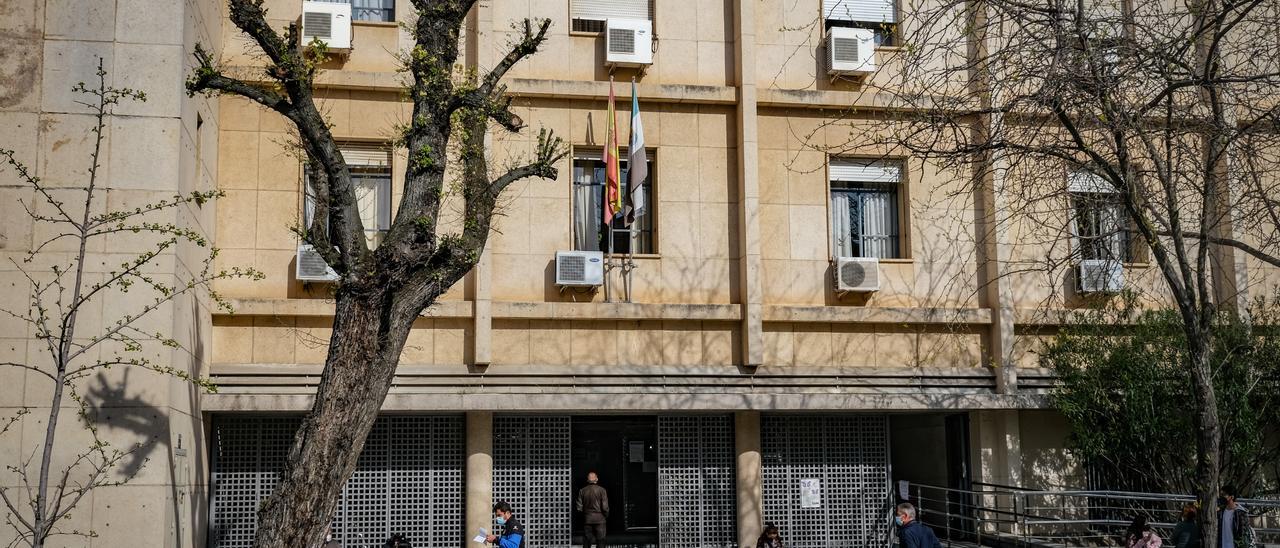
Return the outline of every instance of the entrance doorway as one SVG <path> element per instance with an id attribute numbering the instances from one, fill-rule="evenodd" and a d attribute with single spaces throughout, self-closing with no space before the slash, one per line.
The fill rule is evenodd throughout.
<path id="1" fill-rule="evenodd" d="M 658 418 L 654 416 L 574 416 L 571 425 L 571 453 L 572 493 L 576 500 L 577 490 L 585 485 L 588 472 L 596 472 L 609 495 L 610 511 L 607 524 L 609 546 L 657 546 L 659 513 L 658 434 Z M 574 545 L 582 545 L 583 516 L 574 510 L 572 520 Z"/>

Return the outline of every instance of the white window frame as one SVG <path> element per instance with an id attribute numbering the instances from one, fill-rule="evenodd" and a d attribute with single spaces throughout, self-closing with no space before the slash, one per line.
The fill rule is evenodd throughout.
<path id="1" fill-rule="evenodd" d="M 657 235 L 655 188 L 656 165 L 654 149 L 646 147 L 646 156 L 648 163 L 648 176 L 643 185 L 646 202 L 645 214 L 637 221 L 638 226 L 636 231 L 630 234 L 629 244 L 637 255 L 658 254 Z M 574 150 L 570 169 L 573 175 L 571 202 L 572 243 L 574 251 L 601 251 L 608 254 L 607 241 L 604 249 L 593 249 L 591 245 L 583 245 L 591 241 L 589 235 L 581 234 L 578 219 L 580 203 L 580 192 L 590 192 L 580 187 L 587 185 L 602 185 L 602 181 L 594 180 L 590 183 L 579 182 L 578 163 L 582 161 L 603 162 L 603 150 Z M 624 202 L 629 188 L 628 171 L 628 149 L 619 147 L 619 173 Z M 598 205 L 592 203 L 589 207 L 593 210 L 586 213 L 589 217 L 595 219 L 596 235 L 594 242 L 599 248 L 599 232 L 603 214 L 603 201 Z M 617 244 L 620 235 L 629 233 L 628 229 L 619 227 L 617 219 L 611 227 Z M 623 253 L 618 248 L 615 244 L 615 253 Z"/>
<path id="2" fill-rule="evenodd" d="M 371 196 L 375 199 L 374 226 L 365 225 L 364 230 L 368 244 L 372 248 L 376 248 L 385 234 L 390 228 L 391 220 L 392 184 L 393 174 L 390 149 L 382 144 L 361 144 L 351 143 L 338 146 L 351 173 L 353 183 L 356 187 L 358 200 L 363 196 Z M 304 169 L 303 186 L 304 193 L 303 230 L 309 227 L 314 213 L 314 200 L 308 179 Z M 361 194 L 361 185 L 370 185 L 374 191 L 368 194 Z M 358 204 L 358 210 L 363 208 L 362 204 Z"/>
<path id="3" fill-rule="evenodd" d="M 654 12 L 654 0 L 569 0 L 569 12 L 571 24 L 571 32 L 582 33 L 597 33 L 604 31 L 604 21 L 610 18 L 653 20 Z"/>
<path id="4" fill-rule="evenodd" d="M 1077 170 L 1069 173 L 1067 183 L 1070 211 L 1070 226 L 1073 248 L 1081 260 L 1117 260 L 1123 263 L 1137 262 L 1132 236 L 1132 221 L 1124 209 L 1119 190 L 1100 176 L 1085 170 Z M 1081 214 L 1086 207 L 1095 211 L 1097 235 L 1082 235 Z M 1110 209 L 1112 222 L 1121 225 L 1111 230 L 1104 230 L 1102 217 L 1105 209 Z M 1098 253 L 1099 249 L 1109 250 L 1106 254 Z M 1100 245 L 1097 240 L 1105 242 Z"/>
<path id="5" fill-rule="evenodd" d="M 821 16 L 826 28 L 836 26 L 869 29 L 875 33 L 875 43 L 877 47 L 891 47 L 895 45 L 899 25 L 898 0 L 823 0 L 821 4 Z"/>

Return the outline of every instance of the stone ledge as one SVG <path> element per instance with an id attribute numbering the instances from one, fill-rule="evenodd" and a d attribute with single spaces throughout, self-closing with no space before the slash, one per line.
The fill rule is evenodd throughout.
<path id="1" fill-rule="evenodd" d="M 992 323 L 991 308 L 926 308 L 801 306 L 765 305 L 763 309 L 763 321 L 768 322 L 826 323 L 916 324 L 941 324 L 988 325 Z"/>

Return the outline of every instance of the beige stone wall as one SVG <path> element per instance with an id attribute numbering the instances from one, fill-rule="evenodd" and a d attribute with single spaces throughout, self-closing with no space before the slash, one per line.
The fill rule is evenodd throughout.
<path id="1" fill-rule="evenodd" d="M 75 189 L 87 183 L 93 119 L 70 88 L 77 82 L 95 83 L 98 58 L 102 58 L 109 85 L 146 92 L 146 103 L 122 103 L 110 118 L 102 148 L 99 185 L 108 208 L 132 208 L 180 193 L 213 188 L 217 179 L 218 121 L 216 102 L 187 98 L 181 87 L 195 42 L 219 49 L 223 16 L 218 1 L 155 2 L 140 0 L 111 3 L 52 0 L 14 0 L 0 10 L 0 122 L 5 128 L 0 147 L 9 148 L 52 188 Z M 138 475 L 125 486 L 101 488 L 85 498 L 61 529 L 93 530 L 98 538 L 66 540 L 69 546 L 116 546 L 140 543 L 155 546 L 203 546 L 207 475 L 202 420 L 195 390 L 185 382 L 139 369 L 117 367 L 77 384 L 77 390 L 88 397 L 104 439 L 122 450 L 141 443 L 137 458 L 126 463 Z M 211 352 L 212 315 L 202 295 L 169 303 L 147 316 L 139 328 L 173 336 L 184 348 L 175 350 L 147 343 L 142 353 L 161 365 L 196 375 L 205 373 Z M 11 261 L 54 234 L 47 225 L 31 223 L 16 201 L 33 202 L 34 195 L 7 169 L 0 173 L 0 268 L 1 306 L 23 311 L 30 287 Z M 42 443 L 52 387 L 46 378 L 7 367 L 0 369 L 0 415 L 10 416 L 21 406 L 32 410 L 19 426 L 0 437 L 0 461 L 15 464 L 28 459 Z M 97 241 L 90 250 L 87 284 L 104 279 L 112 268 L 152 247 L 140 237 L 123 235 Z M 47 366 L 48 355 L 25 323 L 6 317 L 0 328 L 0 360 Z M 134 294 L 107 293 L 90 302 L 76 325 L 85 338 L 145 304 Z M 199 268 L 207 250 L 183 245 L 158 257 L 150 271 L 161 282 L 184 279 Z M 55 464 L 64 465 L 86 446 L 86 435 L 67 400 L 60 414 Z M 212 206 L 168 211 L 147 219 L 211 233 L 216 219 Z M 57 244 L 28 267 L 38 272 L 70 257 L 67 246 Z M 15 486 L 18 481 L 9 470 L 0 471 L 0 485 Z M 77 201 L 78 191 L 60 190 L 69 205 Z M 14 533 L 7 527 L 0 529 L 0 543 L 7 543 Z"/>

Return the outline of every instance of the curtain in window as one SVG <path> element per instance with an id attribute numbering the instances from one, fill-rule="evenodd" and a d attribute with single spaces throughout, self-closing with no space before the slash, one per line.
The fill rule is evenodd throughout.
<path id="1" fill-rule="evenodd" d="M 862 217 L 863 255 L 867 257 L 888 258 L 896 258 L 896 204 L 894 194 L 887 192 L 873 192 L 862 193 Z"/>
<path id="2" fill-rule="evenodd" d="M 831 228 L 833 240 L 833 252 L 836 257 L 855 257 L 853 240 L 855 236 L 852 230 L 851 223 L 853 202 L 851 194 L 847 192 L 832 192 L 831 219 Z"/>
<path id="3" fill-rule="evenodd" d="M 602 186 L 595 184 L 595 171 L 594 167 L 575 166 L 573 178 L 574 182 L 574 195 L 573 200 L 575 249 L 586 251 L 600 251 L 600 236 L 602 208 L 601 197 Z"/>
<path id="4" fill-rule="evenodd" d="M 394 0 L 350 0 L 352 7 L 352 20 L 375 21 L 389 22 L 394 21 Z"/>
<path id="5" fill-rule="evenodd" d="M 1114 260 L 1127 261 L 1131 260 L 1127 227 L 1128 219 L 1122 205 L 1117 202 L 1118 196 L 1112 193 L 1093 193 L 1076 195 L 1076 235 L 1079 241 L 1081 258 L 1087 260 Z"/>

